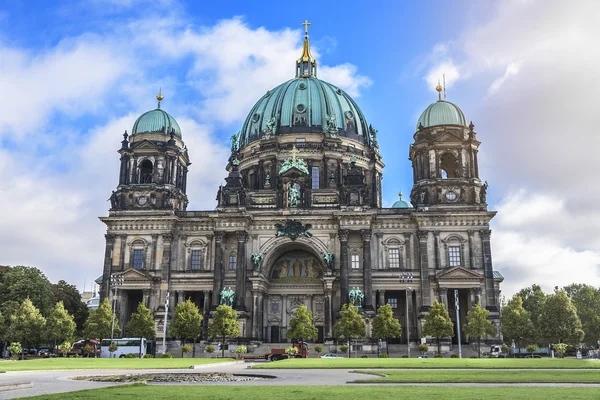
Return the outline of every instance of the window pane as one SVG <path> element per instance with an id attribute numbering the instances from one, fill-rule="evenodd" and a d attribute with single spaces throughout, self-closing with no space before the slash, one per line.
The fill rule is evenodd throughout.
<path id="1" fill-rule="evenodd" d="M 197 270 L 201 268 L 201 251 L 199 250 L 192 250 L 191 255 L 191 269 L 193 270 Z"/>
<path id="2" fill-rule="evenodd" d="M 312 189 L 319 189 L 319 167 L 312 167 Z"/>
<path id="3" fill-rule="evenodd" d="M 388 250 L 389 263 L 389 267 L 392 268 L 398 268 L 400 267 L 399 256 L 399 249 L 397 248 L 392 248 Z"/>
<path id="4" fill-rule="evenodd" d="M 449 266 L 460 266 L 461 264 L 461 260 L 460 247 L 458 246 L 451 246 L 449 247 L 448 248 L 448 252 Z"/>
<path id="5" fill-rule="evenodd" d="M 354 269 L 359 269 L 360 267 L 360 256 L 355 254 L 351 256 L 351 268 Z"/>
<path id="6" fill-rule="evenodd" d="M 235 270 L 236 268 L 236 256 L 230 256 L 229 259 L 229 269 L 231 270 Z"/>
<path id="7" fill-rule="evenodd" d="M 396 309 L 398 305 L 397 302 L 397 298 L 388 298 L 388 299 L 387 303 L 390 304 L 393 309 Z"/>
<path id="8" fill-rule="evenodd" d="M 133 252 L 133 268 L 137 269 L 141 269 L 143 268 L 144 250 L 142 249 L 134 249 Z"/>

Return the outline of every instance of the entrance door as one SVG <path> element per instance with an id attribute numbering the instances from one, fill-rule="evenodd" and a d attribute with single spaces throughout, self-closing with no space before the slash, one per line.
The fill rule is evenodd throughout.
<path id="1" fill-rule="evenodd" d="M 270 342 L 273 343 L 279 343 L 280 337 L 279 326 L 271 326 L 271 338 Z"/>
<path id="2" fill-rule="evenodd" d="M 318 334 L 317 339 L 317 343 L 323 343 L 324 341 L 324 330 L 323 326 L 317 326 Z"/>

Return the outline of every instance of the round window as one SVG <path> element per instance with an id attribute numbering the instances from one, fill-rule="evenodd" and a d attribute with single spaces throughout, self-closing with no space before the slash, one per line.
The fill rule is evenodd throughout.
<path id="1" fill-rule="evenodd" d="M 352 111 L 347 111 L 345 114 L 348 119 L 353 119 L 354 117 L 354 113 L 353 115 Z"/>
<path id="2" fill-rule="evenodd" d="M 299 113 L 303 113 L 305 110 L 305 106 L 302 104 L 298 104 L 296 107 L 296 108 Z"/>
<path id="3" fill-rule="evenodd" d="M 300 82 L 302 83 L 299 83 L 298 87 L 301 91 L 302 90 L 306 89 L 306 84 L 304 82 Z"/>
<path id="4" fill-rule="evenodd" d="M 456 200 L 457 196 L 455 192 L 451 191 L 447 191 L 445 195 L 448 200 L 452 201 Z"/>
<path id="5" fill-rule="evenodd" d="M 256 122 L 260 119 L 260 115 L 259 113 L 255 113 L 252 118 L 253 123 L 254 122 Z"/>

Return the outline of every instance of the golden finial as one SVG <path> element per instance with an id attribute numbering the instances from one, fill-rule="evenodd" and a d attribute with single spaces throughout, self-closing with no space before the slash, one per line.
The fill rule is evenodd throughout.
<path id="1" fill-rule="evenodd" d="M 316 77 L 316 60 L 312 56 L 310 52 L 310 43 L 308 39 L 308 28 L 311 23 L 307 20 L 301 24 L 305 27 L 305 32 L 304 39 L 302 56 L 296 61 L 296 77 Z"/>
<path id="2" fill-rule="evenodd" d="M 156 97 L 156 98 L 158 101 L 158 108 L 160 108 L 160 103 L 163 99 L 164 98 L 162 94 L 162 88 L 161 90 L 160 88 L 159 93 Z"/>
<path id="3" fill-rule="evenodd" d="M 401 190 L 398 195 L 399 195 L 400 201 L 402 198 L 402 196 L 403 194 Z"/>
<path id="4" fill-rule="evenodd" d="M 305 20 L 302 24 L 305 28 L 305 39 L 308 39 L 308 28 L 311 23 L 307 20 Z"/>
<path id="5" fill-rule="evenodd" d="M 441 99 L 441 93 L 443 89 L 443 88 L 440 83 L 440 81 L 438 78 L 438 85 L 436 86 L 436 90 L 438 93 L 438 97 L 440 101 Z"/>

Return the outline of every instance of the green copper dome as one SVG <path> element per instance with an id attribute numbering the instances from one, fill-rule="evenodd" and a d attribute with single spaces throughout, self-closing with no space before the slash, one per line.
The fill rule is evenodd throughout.
<path id="1" fill-rule="evenodd" d="M 467 126 L 466 120 L 464 114 L 458 106 L 450 102 L 443 100 L 439 100 L 428 106 L 423 112 L 419 118 L 417 124 L 417 131 L 420 127 L 424 128 L 441 125 L 454 125 Z"/>
<path id="2" fill-rule="evenodd" d="M 181 130 L 177 122 L 170 114 L 163 110 L 159 108 L 149 111 L 141 115 L 134 123 L 132 131 L 132 135 L 140 133 L 163 133 L 168 136 L 172 131 L 176 137 L 181 137 Z"/>
<path id="3" fill-rule="evenodd" d="M 399 208 L 406 209 L 413 208 L 413 207 L 410 203 L 403 200 L 402 199 L 402 193 L 400 193 L 399 196 L 399 200 L 394 203 L 391 208 Z"/>
<path id="4" fill-rule="evenodd" d="M 371 138 L 368 124 L 360 108 L 348 94 L 339 88 L 315 77 L 299 76 L 284 83 L 267 92 L 253 107 L 245 120 L 238 138 L 240 149 L 255 140 L 262 138 L 266 135 L 320 133 L 337 135 L 346 137 L 370 144 Z"/>

